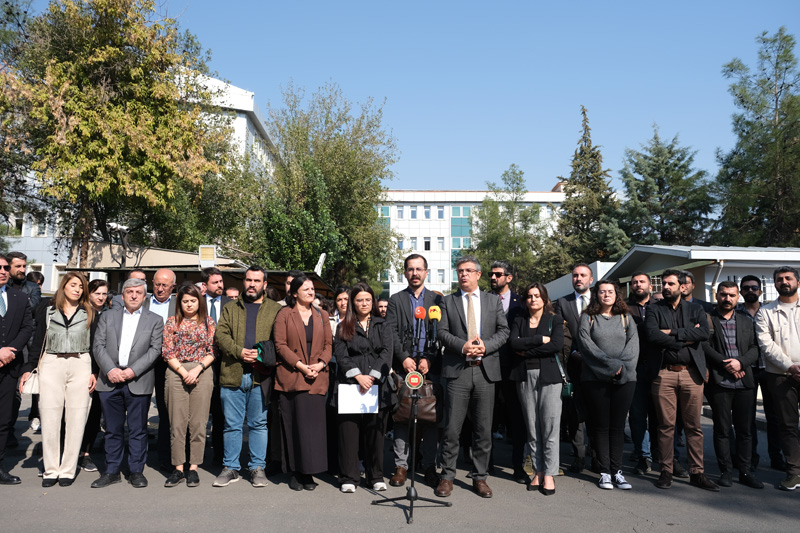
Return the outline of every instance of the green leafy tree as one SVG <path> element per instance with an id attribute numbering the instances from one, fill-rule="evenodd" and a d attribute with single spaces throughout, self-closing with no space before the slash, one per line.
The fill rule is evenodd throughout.
<path id="1" fill-rule="evenodd" d="M 600 147 L 592 144 L 590 127 L 586 108 L 582 106 L 582 133 L 571 164 L 571 174 L 564 184 L 565 199 L 561 207 L 557 233 L 547 245 L 560 247 L 560 250 L 547 250 L 546 255 L 550 261 L 557 261 L 561 264 L 549 263 L 549 270 L 560 272 L 559 276 L 568 272 L 574 262 L 614 261 L 623 255 L 629 246 L 630 241 L 624 231 L 620 228 L 616 219 L 620 205 L 610 186 L 610 170 L 604 169 Z"/>
<path id="2" fill-rule="evenodd" d="M 323 251 L 328 253 L 324 276 L 333 283 L 349 283 L 362 279 L 376 279 L 379 272 L 391 267 L 398 259 L 390 229 L 380 221 L 375 207 L 384 199 L 384 182 L 392 178 L 391 165 L 398 159 L 394 137 L 384 129 L 382 106 L 376 106 L 371 99 L 357 108 L 343 95 L 339 85 L 328 83 L 306 100 L 304 91 L 290 85 L 283 91 L 283 107 L 270 107 L 271 123 L 280 158 L 267 207 L 264 253 L 269 253 L 275 264 L 287 268 L 312 268 Z"/>
<path id="3" fill-rule="evenodd" d="M 796 40 L 782 26 L 774 36 L 764 32 L 756 39 L 760 47 L 756 68 L 752 70 L 737 58 L 724 66 L 723 74 L 734 81 L 729 88 L 739 112 L 733 115 L 733 128 L 737 138 L 736 145 L 728 152 L 718 152 L 718 160 L 721 167 L 717 177 L 721 213 L 714 240 L 725 245 L 762 246 L 800 246 L 800 122 L 800 72 L 794 51 Z"/>
<path id="4" fill-rule="evenodd" d="M 89 238 L 97 234 L 110 241 L 109 223 L 122 220 L 126 213 L 146 213 L 174 209 L 176 193 L 181 187 L 201 188 L 204 175 L 218 170 L 217 164 L 205 156 L 204 148 L 213 136 L 222 134 L 205 119 L 211 95 L 202 85 L 200 74 L 208 70 L 191 36 L 181 35 L 175 20 L 157 16 L 153 0 L 63 0 L 51 3 L 45 12 L 29 19 L 13 50 L 3 60 L 6 67 L 0 74 L 0 114 L 3 118 L 1 136 L 8 152 L 31 154 L 30 166 L 45 198 L 53 200 L 73 241 L 81 243 L 80 259 L 85 262 Z"/>
<path id="5" fill-rule="evenodd" d="M 620 173 L 625 188 L 626 198 L 622 204 L 619 217 L 624 230 L 634 244 L 690 245 L 704 242 L 709 223 L 708 216 L 713 210 L 714 203 L 711 194 L 711 185 L 706 178 L 708 172 L 692 168 L 695 154 L 690 148 L 680 146 L 677 135 L 668 143 L 659 136 L 658 127 L 654 126 L 653 137 L 639 151 L 626 149 L 624 167 Z"/>

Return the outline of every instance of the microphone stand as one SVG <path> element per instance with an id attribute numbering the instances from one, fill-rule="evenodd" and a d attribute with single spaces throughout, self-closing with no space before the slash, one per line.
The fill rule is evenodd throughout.
<path id="1" fill-rule="evenodd" d="M 405 496 L 373 500 L 371 505 L 379 505 L 407 501 L 408 515 L 407 524 L 413 524 L 414 502 L 419 501 L 429 503 L 435 506 L 451 507 L 453 503 L 419 496 L 415 487 L 416 457 L 417 448 L 416 443 L 418 407 L 417 402 L 421 397 L 417 389 L 413 389 L 410 396 L 411 402 L 410 414 L 408 422 L 409 428 L 409 439 L 406 443 L 406 450 L 409 454 L 408 458 L 410 478 L 410 482 Z M 419 344 L 419 335 L 416 335 L 415 343 L 413 347 L 414 358 L 417 362 L 422 355 L 434 355 L 438 349 L 438 342 L 434 339 L 431 343 L 426 335 L 426 347 L 420 353 Z M 420 328 L 425 326 L 419 324 Z"/>

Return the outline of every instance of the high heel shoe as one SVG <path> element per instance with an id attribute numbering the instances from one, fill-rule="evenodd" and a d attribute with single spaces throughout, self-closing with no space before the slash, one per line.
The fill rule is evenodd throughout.
<path id="1" fill-rule="evenodd" d="M 545 489 L 543 485 L 539 485 L 539 490 L 542 494 L 546 496 L 553 495 L 555 494 L 555 488 L 549 489 Z"/>
<path id="2" fill-rule="evenodd" d="M 527 491 L 536 491 L 540 489 L 541 485 L 535 485 L 527 484 Z"/>

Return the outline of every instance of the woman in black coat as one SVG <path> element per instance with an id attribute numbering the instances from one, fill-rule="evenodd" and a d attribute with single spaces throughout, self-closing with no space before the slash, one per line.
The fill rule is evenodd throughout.
<path id="1" fill-rule="evenodd" d="M 359 443 L 363 442 L 364 467 L 368 486 L 377 491 L 387 490 L 383 477 L 383 447 L 385 426 L 395 399 L 389 383 L 389 374 L 391 367 L 393 340 L 392 328 L 377 313 L 377 300 L 371 288 L 362 282 L 351 288 L 346 315 L 339 325 L 334 343 L 334 353 L 338 364 L 337 373 L 338 386 L 356 384 L 361 395 L 367 393 L 373 386 L 377 386 L 379 405 L 378 413 L 364 414 L 339 414 L 339 427 L 338 436 L 341 492 L 352 493 L 359 483 L 360 473 L 358 457 Z"/>

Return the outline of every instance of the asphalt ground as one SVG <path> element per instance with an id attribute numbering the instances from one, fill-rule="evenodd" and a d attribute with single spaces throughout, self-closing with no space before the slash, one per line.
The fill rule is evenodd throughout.
<path id="1" fill-rule="evenodd" d="M 627 459 L 632 447 L 626 443 L 624 473 L 634 488 L 628 491 L 598 489 L 598 476 L 587 470 L 582 474 L 556 477 L 556 495 L 548 496 L 526 491 L 524 486 L 513 481 L 509 465 L 510 445 L 501 439 L 494 441 L 495 473 L 487 480 L 495 495 L 489 500 L 475 495 L 461 463 L 449 507 L 440 507 L 417 501 L 414 507 L 414 522 L 407 525 L 408 505 L 392 504 L 377 506 L 370 502 L 405 495 L 405 488 L 390 487 L 386 492 L 375 493 L 363 485 L 353 494 L 340 494 L 335 478 L 326 474 L 318 478 L 319 486 L 314 492 L 289 490 L 287 474 L 272 475 L 266 488 L 253 488 L 245 478 L 222 489 L 211 486 L 221 467 L 200 466 L 200 487 L 188 488 L 184 483 L 174 488 L 162 487 L 168 473 L 158 471 L 155 447 L 151 439 L 150 462 L 144 473 L 150 486 L 137 490 L 124 481 L 101 490 L 89 488 L 99 473 L 79 472 L 73 486 L 43 489 L 37 473 L 40 456 L 36 446 L 41 437 L 29 429 L 27 419 L 28 398 L 24 399 L 18 423 L 19 447 L 6 453 L 5 468 L 22 479 L 22 485 L 0 487 L 0 531 L 15 532 L 40 531 L 225 531 L 250 530 L 295 531 L 564 531 L 634 531 L 638 532 L 685 531 L 731 532 L 736 531 L 795 531 L 799 528 L 800 491 L 787 492 L 776 489 L 784 474 L 768 468 L 765 432 L 758 433 L 762 463 L 755 475 L 767 485 L 762 491 L 741 486 L 734 475 L 734 485 L 715 494 L 690 486 L 686 480 L 676 478 L 670 490 L 655 488 L 658 471 L 641 477 L 633 474 L 634 463 Z M 704 417 L 706 473 L 714 480 L 719 474 L 712 447 L 711 420 Z M 565 471 L 572 461 L 570 445 L 561 443 L 561 462 Z M 437 499 L 419 476 L 417 486 L 420 496 Z M 102 444 L 100 438 L 92 455 L 98 466 L 103 467 Z M 391 475 L 392 458 L 387 439 L 386 476 Z M 207 447 L 207 463 L 214 452 Z M 686 454 L 681 448 L 684 465 Z"/>

